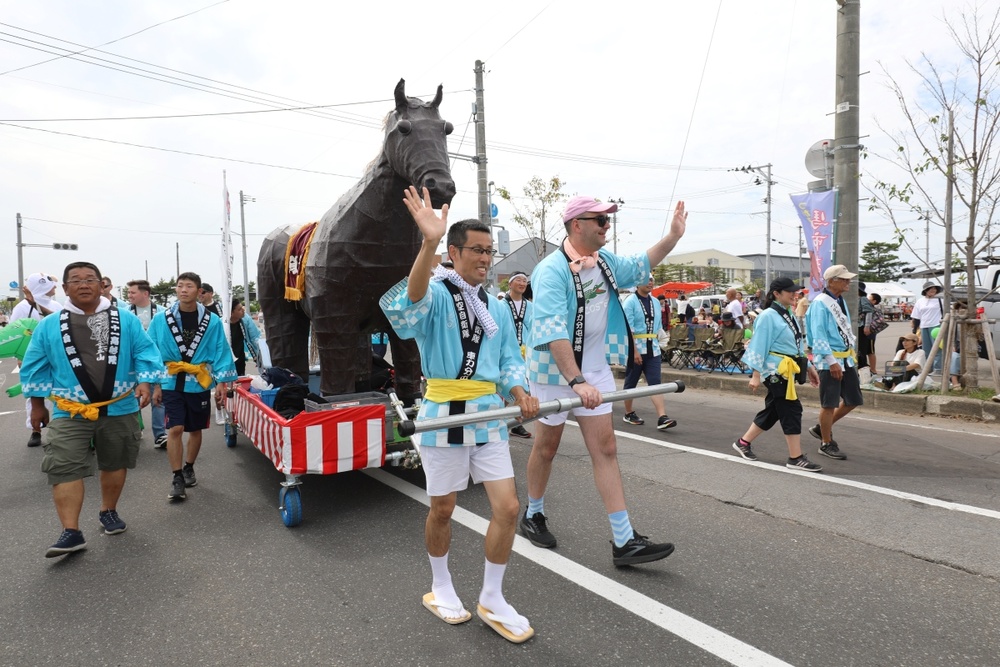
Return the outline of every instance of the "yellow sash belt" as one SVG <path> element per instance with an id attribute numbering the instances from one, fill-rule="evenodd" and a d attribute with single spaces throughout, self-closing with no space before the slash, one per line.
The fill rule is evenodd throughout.
<path id="1" fill-rule="evenodd" d="M 634 334 L 634 338 L 639 339 L 653 339 L 659 337 L 654 333 L 643 333 L 641 334 Z"/>
<path id="2" fill-rule="evenodd" d="M 179 361 L 169 361 L 166 365 L 168 374 L 173 375 L 183 372 L 194 375 L 199 384 L 205 389 L 209 388 L 212 382 L 212 377 L 205 364 L 195 364 Z"/>
<path id="3" fill-rule="evenodd" d="M 497 392 L 496 384 L 492 382 L 466 379 L 428 379 L 425 400 L 441 403 L 457 400 L 471 400 Z"/>
<path id="4" fill-rule="evenodd" d="M 91 421 L 96 421 L 99 417 L 99 409 L 123 399 L 134 394 L 130 391 L 109 400 L 92 403 L 81 403 L 60 397 L 50 396 L 58 408 L 69 413 L 71 418 L 75 416 L 79 415 Z"/>
<path id="5" fill-rule="evenodd" d="M 777 369 L 777 373 L 787 380 L 786 395 L 786 400 L 792 401 L 797 400 L 797 393 L 795 387 L 795 376 L 800 371 L 800 367 L 794 358 L 780 353 L 772 352 L 776 356 L 780 356 L 782 359 Z"/>
<path id="6" fill-rule="evenodd" d="M 852 348 L 846 351 L 831 351 L 833 356 L 838 359 L 842 359 L 851 358 L 856 361 L 856 351 Z"/>

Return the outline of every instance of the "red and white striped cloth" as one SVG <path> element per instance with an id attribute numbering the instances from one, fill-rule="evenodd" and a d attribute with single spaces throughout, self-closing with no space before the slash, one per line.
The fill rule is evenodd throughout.
<path id="1" fill-rule="evenodd" d="M 301 413 L 290 420 L 285 419 L 266 406 L 257 395 L 249 392 L 249 380 L 240 380 L 236 385 L 234 396 L 229 403 L 230 411 L 234 413 L 236 422 L 258 450 L 270 459 L 278 471 L 287 474 L 332 474 L 373 467 L 381 467 L 385 462 L 385 409 L 383 405 L 361 406 L 333 410 Z"/>

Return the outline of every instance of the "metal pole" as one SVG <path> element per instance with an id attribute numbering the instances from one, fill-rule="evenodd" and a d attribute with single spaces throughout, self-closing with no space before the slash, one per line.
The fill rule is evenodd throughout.
<path id="1" fill-rule="evenodd" d="M 765 282 L 764 280 L 765 289 L 770 285 L 771 279 L 771 213 L 772 209 L 771 196 L 772 183 L 771 176 L 772 163 L 766 165 L 767 208 L 766 213 L 767 224 L 766 237 L 767 238 L 765 264 Z"/>
<path id="2" fill-rule="evenodd" d="M 145 279 L 148 284 L 149 281 L 148 264 L 148 260 L 145 260 Z"/>
<path id="3" fill-rule="evenodd" d="M 24 284 L 23 261 L 22 226 L 22 218 L 20 213 L 16 213 L 16 220 L 17 255 L 18 267 L 18 286 L 20 299 L 24 299 Z"/>
<path id="4" fill-rule="evenodd" d="M 241 230 L 242 251 L 243 273 L 243 283 L 244 289 L 243 300 L 246 305 L 249 313 L 249 304 L 250 296 L 248 282 L 247 249 L 244 210 L 244 204 L 247 200 L 242 190 L 240 192 L 240 208 Z"/>
<path id="5" fill-rule="evenodd" d="M 175 252 L 176 258 L 175 256 L 176 266 L 176 272 L 175 276 L 180 276 L 179 249 L 179 242 L 175 244 Z"/>
<path id="6" fill-rule="evenodd" d="M 859 130 L 860 74 L 859 70 L 860 48 L 860 0 L 837 0 L 840 7 L 837 19 L 836 88 L 834 184 L 838 191 L 838 208 L 836 236 L 836 254 L 837 262 L 846 266 L 848 270 L 857 273 L 858 268 L 859 176 Z M 857 322 L 859 303 L 857 298 L 846 299 L 852 322 Z"/>
<path id="7" fill-rule="evenodd" d="M 485 130 L 484 85 L 483 77 L 484 73 L 484 63 L 480 60 L 476 60 L 474 68 L 476 101 L 475 106 L 475 134 L 478 194 L 478 212 L 480 221 L 490 227 L 491 243 L 493 236 L 492 216 L 490 216 Z M 495 265 L 491 262 L 487 273 L 487 286 L 494 286 L 496 281 Z"/>
<path id="8" fill-rule="evenodd" d="M 803 228 L 800 223 L 798 226 L 798 249 L 797 247 L 799 273 L 798 278 L 798 284 L 802 286 L 803 274 L 802 258 L 803 256 Z"/>
<path id="9" fill-rule="evenodd" d="M 418 433 L 462 426 L 475 423 L 519 417 L 521 413 L 517 405 L 483 412 L 456 415 L 445 417 L 401 422 L 398 427 L 401 435 L 409 436 Z M 602 393 L 602 404 L 633 399 L 662 394 L 684 392 L 685 386 L 683 382 L 662 383 L 662 384 Z M 536 418 L 581 407 L 583 403 L 580 397 L 557 399 L 541 403 Z"/>

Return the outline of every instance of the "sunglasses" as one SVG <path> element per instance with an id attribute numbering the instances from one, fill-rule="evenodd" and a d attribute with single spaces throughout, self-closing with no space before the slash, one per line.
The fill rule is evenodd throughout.
<path id="1" fill-rule="evenodd" d="M 602 228 L 608 226 L 611 220 L 610 216 L 604 215 L 600 215 L 593 217 L 579 217 L 575 219 L 580 220 L 592 220 L 597 222 L 598 226 Z"/>

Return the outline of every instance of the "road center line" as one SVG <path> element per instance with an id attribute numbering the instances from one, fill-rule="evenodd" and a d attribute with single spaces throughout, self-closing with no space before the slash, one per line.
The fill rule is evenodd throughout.
<path id="1" fill-rule="evenodd" d="M 817 481 L 845 486 L 954 511 L 996 519 L 1000 519 L 1000 511 L 992 510 L 933 498 L 841 478 L 795 470 L 766 463 L 749 461 L 733 455 L 715 452 L 655 439 L 631 433 L 615 430 L 616 437 L 650 444 L 661 447 L 727 461 L 733 463 L 758 467 L 773 472 L 808 477 Z M 578 423 L 567 419 L 567 424 L 578 427 Z"/>
<path id="2" fill-rule="evenodd" d="M 552 551 L 535 547 L 518 534 L 515 538 L 514 552 L 593 593 L 732 664 L 743 666 L 782 666 L 788 664 L 758 649 L 579 564 Z M 381 469 L 371 468 L 363 470 L 365 474 L 428 507 L 429 501 L 425 490 L 398 478 Z M 454 521 L 484 536 L 488 525 L 488 520 L 457 506 L 453 514 Z"/>

